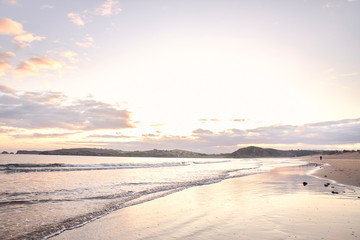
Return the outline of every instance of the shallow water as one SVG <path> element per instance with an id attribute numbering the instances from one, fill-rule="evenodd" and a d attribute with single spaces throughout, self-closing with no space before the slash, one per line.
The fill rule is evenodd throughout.
<path id="1" fill-rule="evenodd" d="M 240 178 L 228 179 L 219 183 L 190 188 L 159 199 L 119 210 L 105 217 L 79 228 L 64 232 L 54 237 L 54 240 L 83 239 L 95 240 L 99 239 L 116 240 L 120 239 L 125 240 L 141 239 L 146 240 L 169 239 L 196 240 L 217 240 L 232 239 L 251 240 L 255 239 L 272 240 L 286 239 L 319 240 L 358 239 L 360 232 L 360 188 L 332 183 L 325 188 L 324 184 L 328 183 L 328 179 L 314 178 L 306 173 L 313 169 L 314 165 L 308 165 L 274 169 L 269 173 L 256 174 Z M 338 191 L 340 194 L 332 194 L 331 191 Z M 304 187 L 303 182 L 309 183 Z"/>
<path id="2" fill-rule="evenodd" d="M 96 157 L 70 156 L 14 155 L 0 155 L 0 239 L 36 239 L 51 236 L 62 231 L 83 225 L 118 209 L 148 201 L 165 195 L 191 187 L 219 182 L 225 179 L 265 172 L 280 166 L 301 165 L 301 161 L 294 159 L 230 159 L 144 158 Z"/>

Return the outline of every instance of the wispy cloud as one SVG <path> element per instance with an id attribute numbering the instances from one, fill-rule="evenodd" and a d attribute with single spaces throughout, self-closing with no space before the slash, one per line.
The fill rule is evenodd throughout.
<path id="1" fill-rule="evenodd" d="M 231 121 L 238 122 L 244 122 L 247 120 L 245 119 L 231 119 Z"/>
<path id="2" fill-rule="evenodd" d="M 61 52 L 60 55 L 61 56 L 65 58 L 72 63 L 74 63 L 78 62 L 77 56 L 79 55 L 75 52 L 71 51 L 63 51 L 65 52 Z"/>
<path id="3" fill-rule="evenodd" d="M 85 34 L 84 41 L 82 42 L 76 42 L 75 44 L 81 47 L 86 48 L 94 47 L 95 46 L 94 44 L 94 40 L 88 33 L 86 36 Z"/>
<path id="4" fill-rule="evenodd" d="M 71 22 L 75 24 L 76 25 L 81 26 L 85 25 L 85 23 L 80 14 L 76 13 L 68 13 L 67 15 Z"/>
<path id="5" fill-rule="evenodd" d="M 2 0 L 2 2 L 9 5 L 20 6 L 20 4 L 16 1 L 18 0 Z"/>
<path id="6" fill-rule="evenodd" d="M 108 0 L 104 2 L 100 6 L 93 11 L 85 10 L 81 14 L 72 12 L 68 13 L 67 16 L 72 23 L 79 26 L 83 26 L 86 24 L 85 23 L 84 19 L 91 18 L 91 16 L 96 15 L 105 16 L 109 16 L 118 14 L 123 10 L 119 7 L 118 6 L 119 2 L 117 1 L 112 0 Z M 49 5 L 45 5 L 43 6 L 47 6 Z"/>
<path id="7" fill-rule="evenodd" d="M 132 136 L 120 135 L 103 134 L 93 134 L 86 137 L 89 138 L 110 138 L 117 139 L 132 138 Z"/>
<path id="8" fill-rule="evenodd" d="M 0 84 L 0 92 L 1 92 L 5 93 L 10 94 L 14 93 L 14 89 L 11 87 L 7 85 L 4 85 Z"/>
<path id="9" fill-rule="evenodd" d="M 0 51 L 0 59 L 8 59 L 12 58 L 16 56 L 13 52 L 8 51 L 4 53 L 1 53 Z"/>
<path id="10" fill-rule="evenodd" d="M 24 47 L 30 46 L 30 43 L 34 41 L 39 41 L 44 39 L 47 37 L 40 36 L 36 36 L 32 33 L 23 33 L 25 34 L 21 34 L 14 37 L 14 39 L 22 49 Z"/>
<path id="11" fill-rule="evenodd" d="M 118 1 L 110 0 L 106 0 L 101 6 L 95 10 L 95 13 L 98 15 L 104 16 L 108 16 L 120 13 L 123 10 L 119 7 L 118 6 L 119 2 Z"/>
<path id="12" fill-rule="evenodd" d="M 322 6 L 324 7 L 322 8 L 328 8 L 326 9 L 334 8 L 338 8 L 342 6 L 343 4 L 357 2 L 357 0 L 340 0 L 336 1 L 334 0 L 330 0 Z"/>
<path id="13" fill-rule="evenodd" d="M 66 137 L 75 134 L 79 132 L 72 132 L 68 133 L 40 133 L 22 134 L 15 134 L 11 135 L 12 137 L 19 138 L 33 138 L 31 139 L 38 138 L 57 138 Z"/>
<path id="14" fill-rule="evenodd" d="M 91 98 L 79 99 L 72 99 L 61 93 L 57 92 L 19 92 L 10 89 L 6 86 L 0 85 L 0 126 L 7 127 L 30 129 L 38 129 L 51 128 L 69 130 L 80 130 L 111 129 L 120 129 L 133 127 L 130 121 L 130 114 L 126 109 L 121 109 L 115 104 L 110 104 L 95 100 Z"/>
<path id="15" fill-rule="evenodd" d="M 42 9 L 53 9 L 54 7 L 55 6 L 48 4 L 44 4 L 46 5 L 43 5 L 39 8 Z"/>
<path id="16" fill-rule="evenodd" d="M 356 72 L 351 73 L 344 74 L 341 76 L 348 77 L 359 76 L 360 74 L 360 73 Z"/>
<path id="17" fill-rule="evenodd" d="M 4 76 L 6 73 L 7 72 L 11 71 L 11 67 L 9 63 L 5 61 L 0 60 L 0 76 Z"/>
<path id="18" fill-rule="evenodd" d="M 13 132 L 14 132 L 14 130 L 10 128 L 2 127 L 0 127 L 0 134 L 5 134 L 3 133 L 7 134 Z"/>
<path id="19" fill-rule="evenodd" d="M 219 119 L 200 119 L 201 122 L 218 122 L 222 120 Z"/>

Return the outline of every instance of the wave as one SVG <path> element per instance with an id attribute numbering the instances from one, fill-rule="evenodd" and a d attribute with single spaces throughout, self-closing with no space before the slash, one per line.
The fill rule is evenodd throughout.
<path id="1" fill-rule="evenodd" d="M 64 171 L 82 171 L 105 170 L 125 169 L 142 168 L 147 168 L 170 167 L 177 167 L 190 165 L 190 163 L 184 162 L 164 162 L 162 163 L 112 163 L 90 164 L 66 164 L 62 163 L 42 164 L 34 164 L 30 163 L 24 164 L 0 164 L 0 170 L 8 173 L 17 172 L 41 172 Z"/>
<path id="2" fill-rule="evenodd" d="M 231 160 L 221 160 L 217 161 L 200 161 L 202 162 L 198 161 L 194 161 L 193 164 L 211 164 L 224 163 L 231 162 Z"/>
<path id="3" fill-rule="evenodd" d="M 158 186 L 154 186 L 154 185 L 147 189 L 139 191 L 129 191 L 121 193 L 109 194 L 99 194 L 96 196 L 91 196 L 75 197 L 76 194 L 69 194 L 67 199 L 56 199 L 53 195 L 49 195 L 46 199 L 36 201 L 28 199 L 18 199 L 11 201 L 6 201 L 0 202 L 0 207 L 6 205 L 22 205 L 51 202 L 49 203 L 62 202 L 81 201 L 85 200 L 96 201 L 101 201 L 106 204 L 99 209 L 83 214 L 68 218 L 59 222 L 56 222 L 40 226 L 33 231 L 20 236 L 19 239 L 47 239 L 64 231 L 79 227 L 102 217 L 114 211 L 127 207 L 142 203 L 177 192 L 196 186 L 207 185 L 223 181 L 225 179 L 244 176 L 256 173 L 256 168 L 240 168 L 242 169 L 237 169 L 219 172 L 218 176 L 209 177 L 190 181 L 178 182 L 166 182 L 166 184 Z M 127 183 L 130 184 L 139 184 L 137 183 Z M 19 192 L 19 195 L 24 194 Z"/>

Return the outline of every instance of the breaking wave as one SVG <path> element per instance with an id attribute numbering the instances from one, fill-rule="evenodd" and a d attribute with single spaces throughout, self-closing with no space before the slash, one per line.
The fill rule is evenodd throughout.
<path id="1" fill-rule="evenodd" d="M 0 165 L 0 171 L 4 171 L 9 173 L 14 172 L 41 172 L 64 171 L 82 171 L 105 170 L 125 169 L 142 168 L 148 168 L 171 167 L 177 167 L 186 166 L 190 164 L 185 162 L 164 162 L 162 163 L 112 163 L 90 164 L 66 164 L 62 163 L 42 164 L 31 164 L 33 163 L 25 164 L 6 164 Z"/>

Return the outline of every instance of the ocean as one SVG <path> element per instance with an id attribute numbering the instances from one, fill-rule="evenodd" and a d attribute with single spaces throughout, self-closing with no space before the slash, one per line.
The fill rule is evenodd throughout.
<path id="1" fill-rule="evenodd" d="M 266 172 L 277 167 L 300 165 L 305 163 L 297 159 L 291 158 L 270 159 L 272 158 L 250 159 L 210 158 L 139 158 L 117 157 L 69 156 L 39 155 L 0 155 L 0 239 L 45 239 L 58 234 L 66 230 L 78 227 L 102 217 L 116 210 L 145 202 L 196 186 L 216 183 L 228 179 Z"/>

